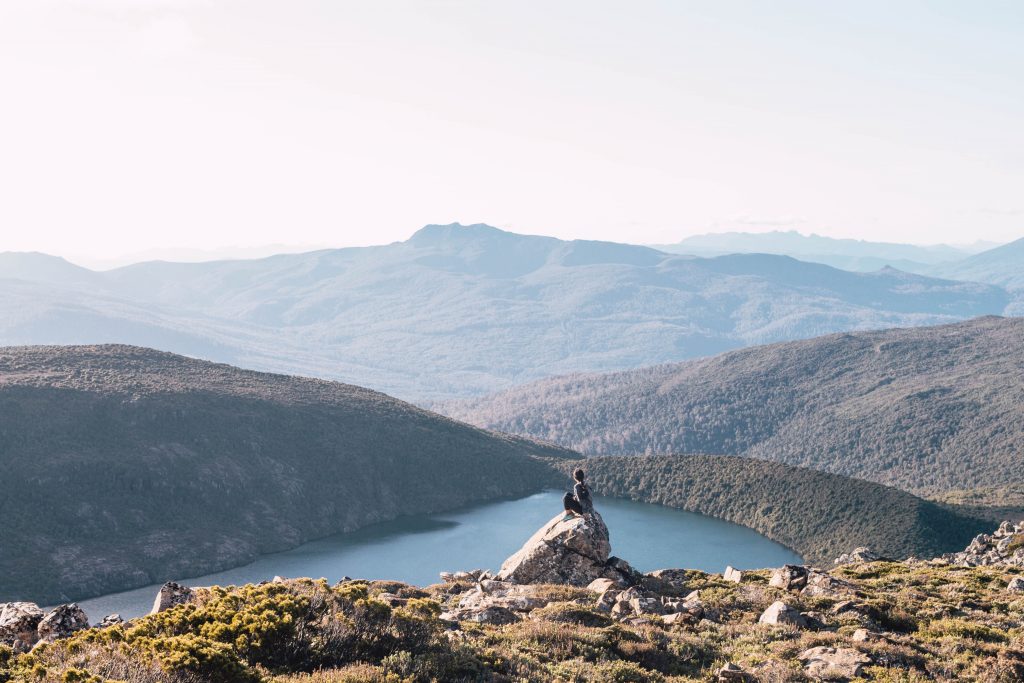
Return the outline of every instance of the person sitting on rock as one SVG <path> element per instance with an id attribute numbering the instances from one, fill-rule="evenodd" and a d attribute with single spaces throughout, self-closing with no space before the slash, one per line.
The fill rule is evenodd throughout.
<path id="1" fill-rule="evenodd" d="M 584 480 L 585 476 L 584 472 L 581 468 L 577 468 L 573 473 L 574 485 L 573 491 L 565 493 L 563 497 L 563 504 L 566 514 L 561 521 L 567 521 L 574 517 L 578 517 L 593 511 L 593 505 L 590 491 Z"/>
<path id="2" fill-rule="evenodd" d="M 593 503 L 590 490 L 585 481 L 585 474 L 583 468 L 576 468 L 573 473 L 573 478 L 575 482 L 573 493 L 576 501 L 581 509 L 581 514 L 588 514 L 593 512 Z"/>

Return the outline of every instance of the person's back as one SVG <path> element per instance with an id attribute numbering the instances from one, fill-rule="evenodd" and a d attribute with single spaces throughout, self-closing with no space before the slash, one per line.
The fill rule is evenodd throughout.
<path id="1" fill-rule="evenodd" d="M 575 482 L 573 493 L 584 514 L 592 512 L 594 508 L 590 490 L 585 481 L 584 471 L 581 469 L 576 469 L 573 474 Z"/>

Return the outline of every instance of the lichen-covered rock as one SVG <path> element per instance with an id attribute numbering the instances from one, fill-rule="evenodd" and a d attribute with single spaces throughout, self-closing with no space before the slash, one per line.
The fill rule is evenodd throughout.
<path id="1" fill-rule="evenodd" d="M 497 576 L 499 580 L 520 584 L 547 583 L 586 586 L 598 578 L 608 578 L 624 584 L 632 583 L 632 578 L 626 576 L 628 565 L 615 558 L 610 558 L 611 549 L 608 530 L 599 513 L 595 511 L 586 515 L 564 519 L 564 514 L 557 515 L 534 534 L 522 548 L 504 562 Z"/>
<path id="2" fill-rule="evenodd" d="M 819 680 L 851 679 L 861 675 L 863 667 L 873 661 L 869 657 L 860 651 L 850 648 L 814 647 L 803 652 L 797 657 L 804 665 L 804 671 L 809 677 Z"/>
<path id="3" fill-rule="evenodd" d="M 774 570 L 769 581 L 769 586 L 780 588 L 786 590 L 799 590 L 806 586 L 809 571 L 806 567 L 799 565 L 785 565 L 782 567 Z"/>
<path id="4" fill-rule="evenodd" d="M 58 606 L 43 617 L 36 628 L 40 640 L 46 642 L 52 642 L 58 639 L 68 637 L 75 632 L 89 627 L 89 621 L 85 612 L 75 603 Z"/>
<path id="5" fill-rule="evenodd" d="M 800 612 L 781 601 L 776 601 L 763 612 L 758 621 L 762 624 L 777 626 L 790 625 L 798 627 L 807 627 L 807 620 Z"/>
<path id="6" fill-rule="evenodd" d="M 114 613 L 105 616 L 97 625 L 98 628 L 107 628 L 125 623 L 125 621 L 120 614 Z"/>
<path id="7" fill-rule="evenodd" d="M 727 566 L 723 574 L 723 578 L 724 580 L 736 583 L 741 583 L 743 579 L 743 573 L 739 570 L 736 569 L 731 566 Z"/>
<path id="8" fill-rule="evenodd" d="M 865 562 L 872 562 L 884 559 L 869 548 L 865 547 L 858 547 L 851 551 L 845 553 L 834 559 L 833 564 L 837 566 Z"/>
<path id="9" fill-rule="evenodd" d="M 448 621 L 469 621 L 484 624 L 499 625 L 513 623 L 520 620 L 516 613 L 505 607 L 493 605 L 479 608 L 464 608 L 442 613 L 439 618 Z"/>
<path id="10" fill-rule="evenodd" d="M 16 651 L 24 651 L 32 647 L 38 639 L 38 626 L 44 615 L 43 611 L 35 603 L 25 602 L 12 602 L 10 603 L 0 603 L 0 643 L 10 646 Z"/>
<path id="11" fill-rule="evenodd" d="M 1024 577 L 1017 576 L 1010 580 L 1007 585 L 1007 591 L 1013 593 L 1024 593 Z"/>
<path id="12" fill-rule="evenodd" d="M 155 614 L 179 605 L 184 604 L 192 600 L 194 596 L 194 591 L 190 588 L 174 582 L 166 582 L 159 590 L 150 613 Z"/>

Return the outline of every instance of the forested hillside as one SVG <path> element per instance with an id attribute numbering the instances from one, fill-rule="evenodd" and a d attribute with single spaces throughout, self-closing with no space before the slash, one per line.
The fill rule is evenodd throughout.
<path id="1" fill-rule="evenodd" d="M 730 456 L 689 455 L 683 456 L 614 457 L 589 458 L 586 463 L 587 476 L 594 490 L 606 495 L 664 505 L 713 516 L 747 526 L 799 552 L 807 561 L 829 566 L 835 557 L 862 545 L 891 558 L 930 557 L 964 547 L 973 536 L 992 527 L 993 523 L 988 516 L 927 501 L 897 489 L 862 480 L 760 460 Z"/>
<path id="2" fill-rule="evenodd" d="M 531 456 L 578 458 L 570 451 L 488 432 L 439 416 L 370 390 L 326 381 L 257 373 L 133 346 L 0 348 L 0 601 L 73 599 L 239 565 L 259 554 L 288 548 L 307 540 L 401 515 L 449 509 L 478 499 L 521 495 L 539 490 L 550 477 L 550 465 Z"/>
<path id="3" fill-rule="evenodd" d="M 425 401 L 478 395 L 565 372 L 620 370 L 699 357 L 749 345 L 809 337 L 839 331 L 934 324 L 1005 312 L 1013 300 L 1001 287 L 918 276 L 892 269 L 859 274 L 769 254 L 733 254 L 710 258 L 674 255 L 635 245 L 515 234 L 484 225 L 428 225 L 403 243 L 282 255 L 263 259 L 196 263 L 149 262 L 97 273 L 39 254 L 0 254 L 0 344 L 65 344 L 126 343 L 147 346 L 255 369 L 323 377 L 367 386 L 410 400 Z"/>
<path id="4" fill-rule="evenodd" d="M 530 384 L 483 399 L 440 406 L 447 414 L 487 427 L 549 440 L 592 454 L 720 453 L 751 456 L 868 479 L 921 493 L 1018 482 L 1024 452 L 1024 319 L 988 317 L 951 325 L 831 335 L 810 340 L 750 348 L 692 362 L 603 375 L 573 375 Z"/>

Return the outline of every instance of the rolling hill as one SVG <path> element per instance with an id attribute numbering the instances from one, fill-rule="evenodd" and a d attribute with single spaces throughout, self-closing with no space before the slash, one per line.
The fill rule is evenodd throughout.
<path id="1" fill-rule="evenodd" d="M 1011 290 L 1024 290 L 1024 238 L 1015 241 L 956 262 L 935 267 L 931 271 L 934 275 L 960 280 L 981 282 L 998 285 Z"/>
<path id="2" fill-rule="evenodd" d="M 987 317 L 951 325 L 829 335 L 814 339 L 756 347 L 689 362 L 601 375 L 574 375 L 546 380 L 480 399 L 439 405 L 443 412 L 475 424 L 556 442 L 589 454 L 722 453 L 766 459 L 872 480 L 923 494 L 1020 482 L 1024 439 L 1024 319 Z"/>
<path id="3" fill-rule="evenodd" d="M 703 356 L 747 345 L 810 337 L 837 331 L 934 324 L 1004 311 L 1013 301 L 1001 287 L 927 278 L 888 268 L 874 273 L 852 273 L 780 256 L 744 254 L 705 258 L 670 255 L 647 247 L 513 234 L 483 225 L 426 226 L 407 241 L 382 246 L 279 255 L 265 259 L 198 263 L 150 262 L 97 273 L 42 255 L 5 254 L 0 259 L 0 344 L 45 344 L 132 343 L 257 369 L 344 380 L 420 401 L 477 395 L 548 376 L 581 371 L 610 371 Z"/>
<path id="4" fill-rule="evenodd" d="M 579 457 L 564 449 L 480 430 L 363 388 L 319 380 L 259 373 L 136 347 L 0 347 L 0 519 L 0 602 L 10 599 L 52 601 L 79 598 L 243 564 L 258 554 L 296 546 L 304 541 L 402 515 L 449 509 L 477 500 L 526 494 L 541 489 L 550 477 L 550 459 Z"/>

